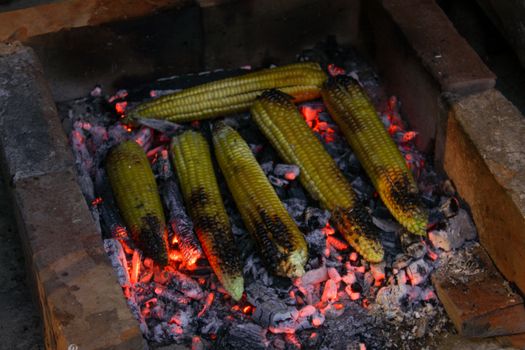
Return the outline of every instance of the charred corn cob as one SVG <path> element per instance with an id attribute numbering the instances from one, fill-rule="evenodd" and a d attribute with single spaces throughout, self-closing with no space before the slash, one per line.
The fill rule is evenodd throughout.
<path id="1" fill-rule="evenodd" d="M 192 131 L 186 131 L 172 140 L 172 153 L 174 165 L 181 187 L 185 203 L 189 211 L 199 240 L 206 256 L 213 270 L 224 287 L 236 301 L 242 297 L 244 287 L 240 255 L 235 245 L 228 217 L 223 204 L 213 167 L 208 143 L 200 133 Z"/>
<path id="2" fill-rule="evenodd" d="M 303 101 L 320 97 L 320 87 L 326 79 L 326 75 L 317 63 L 298 63 L 285 66 L 253 72 L 241 76 L 224 79 L 200 85 L 147 102 L 129 112 L 128 117 L 132 118 L 148 118 L 167 119 L 173 122 L 184 122 L 215 117 L 222 115 L 235 113 L 248 110 L 256 97 L 266 89 L 273 88 L 279 88 L 294 97 L 295 101 Z"/>
<path id="3" fill-rule="evenodd" d="M 340 76 L 331 80 L 324 85 L 322 92 L 323 99 L 332 117 L 340 127 L 360 162 L 371 179 L 381 198 L 391 213 L 406 229 L 415 234 L 426 235 L 427 215 L 421 204 L 417 187 L 411 172 L 408 168 L 403 157 L 381 122 L 368 96 L 354 79 L 347 77 Z"/>
<path id="4" fill-rule="evenodd" d="M 303 119 L 292 102 L 290 97 L 279 91 L 273 90 L 263 93 L 252 106 L 252 115 L 261 130 L 286 162 L 295 164 L 300 167 L 301 172 L 299 177 L 302 184 L 307 189 L 314 199 L 319 200 L 324 207 L 331 211 L 332 215 L 331 219 L 336 228 L 340 231 L 348 242 L 367 260 L 373 262 L 380 262 L 383 258 L 383 249 L 377 237 L 377 231 L 364 207 L 359 204 L 351 186 L 319 140 Z"/>
<path id="5" fill-rule="evenodd" d="M 221 122 L 215 125 L 213 135 L 213 141 L 218 162 L 246 226 L 257 243 L 260 252 L 268 267 L 280 276 L 294 278 L 302 276 L 307 258 L 307 246 L 304 237 L 288 213 L 253 155 L 251 150 L 247 144 L 235 130 Z"/>
<path id="6" fill-rule="evenodd" d="M 163 266 L 168 263 L 168 253 L 167 232 L 164 214 L 157 187 L 149 162 L 142 148 L 133 141 L 127 141 L 120 144 L 111 150 L 106 161 L 106 168 L 110 183 L 115 195 L 118 207 L 136 245 L 143 251 L 146 256 L 150 257 L 159 264 Z"/>

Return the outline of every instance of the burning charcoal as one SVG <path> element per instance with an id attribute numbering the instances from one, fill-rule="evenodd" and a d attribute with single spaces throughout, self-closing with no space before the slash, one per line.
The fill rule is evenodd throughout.
<path id="1" fill-rule="evenodd" d="M 145 127 L 141 127 L 137 133 L 133 136 L 134 141 L 138 143 L 144 150 L 146 152 L 149 150 L 152 144 L 153 138 L 153 131 L 151 128 Z"/>
<path id="2" fill-rule="evenodd" d="M 423 259 L 412 262 L 407 268 L 406 271 L 407 271 L 407 275 L 412 285 L 418 285 L 425 282 L 430 273 L 432 269 Z"/>
<path id="3" fill-rule="evenodd" d="M 274 169 L 273 171 L 276 176 L 281 177 L 289 181 L 292 181 L 296 179 L 299 175 L 300 174 L 300 170 L 298 166 L 293 164 L 277 164 Z"/>
<path id="4" fill-rule="evenodd" d="M 315 311 L 317 312 L 311 317 L 311 322 L 313 326 L 317 328 L 321 326 L 325 321 L 325 316 L 321 313 L 319 311 Z"/>
<path id="5" fill-rule="evenodd" d="M 376 264 L 370 264 L 370 271 L 373 277 L 376 282 L 380 282 L 384 280 L 385 278 L 385 263 L 383 260 L 383 262 Z"/>
<path id="6" fill-rule="evenodd" d="M 301 277 L 297 279 L 296 278 L 296 282 L 294 282 L 306 287 L 306 286 L 320 283 L 326 281 L 329 277 L 327 268 L 324 266 L 320 267 L 320 268 L 308 271 Z"/>
<path id="7" fill-rule="evenodd" d="M 331 267 L 332 268 L 328 268 L 327 270 L 329 278 L 333 280 L 336 283 L 340 282 L 342 278 L 341 277 L 339 273 L 335 268 Z"/>
<path id="8" fill-rule="evenodd" d="M 203 298 L 204 294 L 199 284 L 194 280 L 190 277 L 180 272 L 175 271 L 171 280 L 169 284 L 169 287 L 182 292 L 186 296 L 192 299 L 199 300 Z"/>
<path id="9" fill-rule="evenodd" d="M 154 119 L 142 119 L 137 119 L 137 123 L 144 126 L 158 131 L 169 137 L 174 135 L 181 129 L 181 125 L 166 120 Z"/>
<path id="10" fill-rule="evenodd" d="M 194 265 L 199 258 L 203 255 L 200 245 L 193 229 L 193 225 L 185 210 L 180 192 L 176 181 L 172 179 L 169 179 L 161 182 L 160 187 L 163 201 L 167 210 L 168 216 L 168 224 L 173 234 L 172 241 L 176 241 L 184 257 L 184 263 L 189 266 Z"/>
<path id="11" fill-rule="evenodd" d="M 304 214 L 305 216 L 305 221 L 309 228 L 313 229 L 324 228 L 327 224 L 331 216 L 329 211 L 314 207 L 307 207 Z"/>
<path id="12" fill-rule="evenodd" d="M 317 312 L 317 310 L 314 306 L 310 305 L 308 305 L 299 310 L 299 318 L 306 318 L 310 316 L 311 316 Z"/>
<path id="13" fill-rule="evenodd" d="M 104 248 L 110 259 L 112 265 L 115 269 L 117 273 L 118 282 L 122 287 L 130 285 L 130 278 L 127 267 L 127 263 L 125 255 L 121 245 L 118 240 L 114 239 L 104 239 Z"/>
<path id="14" fill-rule="evenodd" d="M 267 349 L 270 343 L 270 342 L 266 337 L 267 330 L 256 324 L 252 323 L 247 323 L 243 324 L 237 324 L 232 326 L 228 331 L 225 337 L 219 341 L 218 349 L 249 349 L 260 350 Z"/>
<path id="15" fill-rule="evenodd" d="M 265 174 L 267 175 L 271 172 L 273 171 L 273 161 L 269 161 L 261 164 L 260 165 Z"/>
<path id="16" fill-rule="evenodd" d="M 104 170 L 99 168 L 97 171 L 95 183 L 96 189 L 96 193 L 102 200 L 97 205 L 98 210 L 102 221 L 102 226 L 106 236 L 121 239 L 128 239 L 128 232 L 119 213 L 110 185 Z"/>
<path id="17" fill-rule="evenodd" d="M 321 301 L 326 302 L 332 302 L 336 300 L 337 298 L 337 285 L 335 281 L 331 279 L 328 279 L 324 285 L 323 293 L 322 294 Z"/>
<path id="18" fill-rule="evenodd" d="M 395 270 L 400 270 L 408 266 L 412 260 L 412 257 L 406 255 L 400 254 L 396 256 L 395 260 L 392 265 L 392 268 Z"/>
<path id="19" fill-rule="evenodd" d="M 272 175 L 268 175 L 268 179 L 272 185 L 276 186 L 277 187 L 282 187 L 288 184 L 289 183 L 287 180 L 281 179 L 277 177 Z"/>

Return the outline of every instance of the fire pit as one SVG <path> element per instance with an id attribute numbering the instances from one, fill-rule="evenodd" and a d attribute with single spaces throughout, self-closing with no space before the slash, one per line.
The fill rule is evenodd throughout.
<path id="1" fill-rule="evenodd" d="M 505 282 L 491 264 L 490 258 L 476 259 L 481 255 L 474 222 L 480 232 L 480 240 L 505 276 L 523 288 L 519 265 L 514 264 L 514 255 L 502 261 L 500 244 L 493 237 L 494 222 L 484 217 L 478 203 L 490 203 L 472 194 L 472 186 L 461 172 L 463 165 L 478 162 L 475 152 L 470 160 L 464 156 L 472 149 L 463 131 L 473 109 L 464 110 L 471 99 L 486 98 L 496 102 L 500 98 L 490 90 L 495 80 L 432 3 L 417 4 L 417 10 L 431 15 L 420 20 L 407 6 L 391 2 L 366 4 L 361 17 L 355 1 L 344 12 L 364 24 L 342 40 L 357 43 L 356 37 L 366 38 L 379 33 L 390 33 L 391 37 L 379 36 L 359 48 L 364 52 L 373 52 L 371 45 L 376 44 L 377 71 L 347 43 L 339 46 L 333 37 L 320 41 L 314 37 L 294 43 L 295 53 L 270 45 L 272 53 L 282 52 L 272 63 L 285 64 L 298 60 L 317 61 L 332 75 L 350 74 L 358 78 L 373 100 L 385 126 L 417 178 L 422 200 L 431 213 L 427 239 L 406 234 L 389 214 L 321 101 L 301 103 L 298 110 L 348 179 L 380 230 L 386 261 L 374 265 L 361 258 L 329 223 L 329 215 L 298 183 L 299 169 L 293 164 L 285 164 L 256 127 L 248 113 L 228 116 L 225 122 L 237 129 L 248 144 L 283 203 L 305 236 L 309 250 L 305 276 L 298 279 L 279 278 L 268 272 L 243 224 L 222 177 L 219 182 L 236 241 L 242 253 L 246 294 L 236 303 L 222 287 L 203 256 L 194 262 L 185 254 L 184 245 L 176 235 L 169 235 L 169 264 L 162 269 L 136 249 L 119 217 L 107 180 L 100 174 L 108 149 L 125 140 L 134 140 L 142 146 L 154 169 L 171 226 L 183 224 L 192 229 L 185 207 L 177 194 L 177 182 L 169 158 L 168 139 L 189 127 L 209 134 L 211 123 L 204 121 L 187 125 L 143 121 L 134 127 L 119 121 L 126 108 L 142 101 L 208 81 L 244 73 L 252 67 L 238 65 L 239 59 L 257 68 L 269 66 L 261 56 L 249 56 L 240 48 L 235 59 L 215 48 L 225 41 L 209 33 L 205 65 L 213 70 L 200 73 L 120 83 L 120 90 L 109 93 L 105 86 L 91 86 L 83 97 L 58 103 L 60 119 L 73 149 L 75 175 L 88 207 L 79 203 L 78 186 L 67 194 L 74 200 L 60 204 L 77 203 L 81 219 L 74 225 L 86 223 L 86 234 L 81 245 L 62 252 L 60 246 L 43 262 L 38 253 L 46 244 L 35 245 L 35 232 L 42 229 L 32 213 L 47 211 L 29 202 L 34 189 L 60 188 L 62 179 L 73 179 L 66 149 L 54 151 L 43 166 L 27 167 L 8 151 L 14 146 L 24 148 L 8 132 L 17 128 L 16 122 L 9 124 L 2 139 L 8 174 L 13 182 L 22 227 L 27 231 L 28 253 L 33 264 L 43 306 L 49 348 L 66 348 L 71 344 L 89 348 L 138 348 L 145 338 L 152 347 L 176 343 L 195 348 L 327 348 L 418 348 L 435 346 L 433 336 L 452 329 L 437 293 L 457 328 L 466 335 L 476 337 L 523 333 L 523 301 L 510 285 L 491 307 L 466 310 L 452 286 L 471 286 L 476 280 L 482 290 L 485 276 L 498 287 Z M 108 300 L 113 300 L 118 314 L 92 318 L 62 312 L 56 300 L 67 300 L 69 294 L 87 303 L 83 281 L 66 277 L 76 263 L 81 270 L 85 254 L 105 277 L 93 274 L 97 285 L 107 285 Z M 67 324 L 89 324 L 89 333 L 100 332 L 113 321 L 114 339 L 91 340 L 68 331 Z M 218 29 L 221 18 L 232 13 L 232 3 L 205 9 L 204 27 Z M 61 140 L 56 117 L 45 124 L 46 136 Z M 437 29 L 416 33 L 418 20 L 433 22 Z M 499 203 L 504 206 L 514 197 L 495 191 Z M 57 299 L 49 285 L 56 280 L 58 290 L 69 290 Z M 507 214 L 509 229 L 524 217 Z M 66 275 L 51 275 L 40 282 L 47 267 Z M 436 47 L 426 43 L 444 36 L 447 42 Z M 297 8 L 299 18 L 319 7 Z M 6 48 L 7 60 L 17 57 L 17 49 Z M 31 60 L 15 58 L 14 64 L 33 66 Z M 255 23 L 264 23 L 264 13 L 252 16 Z M 45 143 L 27 146 L 36 150 L 49 146 Z M 492 177 L 482 177 L 481 183 L 490 185 Z M 447 273 L 458 276 L 450 286 Z M 515 256 L 521 255 L 520 243 L 517 239 Z M 111 273 L 102 247 L 115 271 Z M 514 327 L 504 316 L 513 315 Z M 443 175 L 443 166 L 453 180 Z M 32 89 L 46 90 L 36 83 Z M 453 105 L 447 122 L 448 105 Z M 457 45 L 456 52 L 446 51 Z M 57 239 L 69 240 L 66 234 Z M 38 106 L 28 108 L 47 111 Z"/>

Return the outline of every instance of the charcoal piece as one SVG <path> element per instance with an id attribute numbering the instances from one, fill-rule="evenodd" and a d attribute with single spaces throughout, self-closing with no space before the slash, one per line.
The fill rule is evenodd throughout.
<path id="1" fill-rule="evenodd" d="M 119 241 L 115 239 L 104 239 L 104 248 L 110 259 L 112 265 L 115 269 L 117 273 L 117 278 L 119 283 L 121 287 L 128 286 L 130 285 L 130 279 L 127 267 L 127 263 L 124 251 Z"/>
<path id="2" fill-rule="evenodd" d="M 168 287 L 176 290 L 181 292 L 186 296 L 192 299 L 199 300 L 203 298 L 204 294 L 200 286 L 197 281 L 186 275 L 180 272 L 175 271 L 169 283 Z"/>
<path id="3" fill-rule="evenodd" d="M 319 229 L 325 227 L 329 220 L 331 215 L 329 211 L 314 207 L 307 207 L 304 213 L 304 218 L 306 223 L 310 229 Z"/>
<path id="4" fill-rule="evenodd" d="M 292 182 L 287 188 L 287 194 L 289 198 L 293 198 L 298 199 L 303 201 L 307 201 L 307 197 L 305 193 L 304 189 L 300 184 L 300 183 L 296 181 L 297 182 Z"/>
<path id="5" fill-rule="evenodd" d="M 475 225 L 467 211 L 461 208 L 459 210 L 457 215 L 449 220 L 449 225 L 452 230 L 456 231 L 456 230 L 460 232 L 460 236 L 465 240 L 472 240 L 477 237 L 477 233 Z"/>
<path id="6" fill-rule="evenodd" d="M 294 180 L 300 173 L 300 169 L 297 165 L 293 164 L 278 164 L 274 167 L 273 171 L 275 175 L 279 177 L 283 177 L 287 180 Z"/>
<path id="7" fill-rule="evenodd" d="M 422 237 L 414 235 L 409 233 L 405 230 L 403 230 L 400 235 L 401 246 L 405 254 L 415 259 L 418 259 L 422 257 L 426 254 L 427 250 L 425 243 L 422 241 Z"/>
<path id="8" fill-rule="evenodd" d="M 269 161 L 261 164 L 260 165 L 264 173 L 267 175 L 273 171 L 273 161 Z"/>
<path id="9" fill-rule="evenodd" d="M 182 201 L 182 197 L 176 181 L 173 178 L 160 182 L 160 190 L 163 202 L 167 210 L 168 218 L 168 225 L 177 241 L 184 258 L 185 264 L 193 265 L 203 254 L 201 247 L 193 228 L 193 224 L 186 211 Z"/>
<path id="10" fill-rule="evenodd" d="M 326 236 L 323 232 L 322 230 L 318 229 L 316 230 L 310 231 L 310 232 L 306 234 L 305 238 L 310 252 L 319 255 L 324 253 L 324 250 L 326 246 Z"/>
<path id="11" fill-rule="evenodd" d="M 153 119 L 143 119 L 139 118 L 136 123 L 158 131 L 163 133 L 165 136 L 170 137 L 175 135 L 181 130 L 182 126 L 178 124 L 165 120 Z"/>
<path id="12" fill-rule="evenodd" d="M 427 262 L 422 259 L 412 262 L 406 269 L 407 275 L 412 285 L 418 285 L 424 283 L 427 279 L 429 275 L 432 270 L 432 268 Z"/>
<path id="13" fill-rule="evenodd" d="M 95 187 L 96 195 L 102 199 L 97 205 L 101 220 L 103 238 L 115 238 L 124 239 L 128 238 L 127 230 L 118 210 L 118 208 L 108 179 L 103 168 L 98 168 L 96 174 Z"/>
<path id="14" fill-rule="evenodd" d="M 445 228 L 446 229 L 436 229 L 430 232 L 428 236 L 434 247 L 439 248 L 445 251 L 451 251 L 460 248 L 466 240 L 471 240 L 476 238 L 477 234 L 476 229 L 469 215 L 464 209 L 460 209 L 457 215 L 449 219 Z"/>
<path id="15" fill-rule="evenodd" d="M 288 181 L 277 177 L 273 175 L 268 175 L 268 179 L 273 186 L 280 187 L 286 186 L 289 182 Z"/>
<path id="16" fill-rule="evenodd" d="M 307 204 L 306 200 L 301 199 L 297 198 L 290 198 L 282 201 L 285 207 L 290 215 L 296 222 L 296 223 L 300 223 L 304 220 L 302 220 L 303 214 L 305 211 Z"/>
<path id="17" fill-rule="evenodd" d="M 397 255 L 392 265 L 392 268 L 395 270 L 400 270 L 406 267 L 412 262 L 413 258 L 409 256 L 402 254 L 398 254 L 400 255 Z"/>
<path id="18" fill-rule="evenodd" d="M 380 288 L 376 296 L 376 303 L 382 307 L 382 308 L 391 310 L 400 308 L 404 300 L 408 298 L 410 286 L 403 284 L 398 285 L 390 285 Z"/>
<path id="19" fill-rule="evenodd" d="M 440 206 L 440 210 L 442 214 L 443 214 L 445 218 L 450 218 L 458 214 L 459 208 L 459 201 L 454 197 L 445 197 L 443 198 L 442 199 L 442 203 Z"/>
<path id="20" fill-rule="evenodd" d="M 354 190 L 358 195 L 361 198 L 368 198 L 372 196 L 375 190 L 369 183 L 362 178 L 363 177 L 357 176 L 351 183 L 352 186 Z"/>
<path id="21" fill-rule="evenodd" d="M 270 343 L 266 336 L 267 330 L 256 324 L 252 323 L 247 323 L 243 324 L 237 324 L 228 329 L 227 334 L 218 341 L 218 349 L 230 350 L 237 349 L 245 349 L 262 350 L 267 349 Z"/>
<path id="22" fill-rule="evenodd" d="M 398 223 L 390 219 L 384 219 L 377 216 L 372 215 L 372 221 L 376 227 L 377 226 L 380 229 L 385 232 L 389 232 L 391 233 L 400 231 L 403 227 Z"/>

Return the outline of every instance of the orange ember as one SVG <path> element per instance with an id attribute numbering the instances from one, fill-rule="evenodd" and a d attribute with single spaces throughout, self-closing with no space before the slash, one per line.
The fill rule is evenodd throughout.
<path id="1" fill-rule="evenodd" d="M 130 274 L 130 281 L 133 285 L 134 284 L 138 281 L 140 272 L 140 263 L 141 265 L 140 258 L 140 254 L 138 250 L 135 250 L 133 253 L 132 260 L 132 264 Z"/>
<path id="2" fill-rule="evenodd" d="M 119 102 L 115 104 L 115 107 L 116 111 L 119 115 L 123 115 L 125 113 L 127 105 L 127 102 L 125 101 L 121 102 Z"/>

